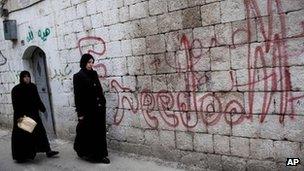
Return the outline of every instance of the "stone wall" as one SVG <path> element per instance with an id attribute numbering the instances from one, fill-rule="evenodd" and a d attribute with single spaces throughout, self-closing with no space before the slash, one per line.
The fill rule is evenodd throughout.
<path id="1" fill-rule="evenodd" d="M 61 138 L 73 139 L 75 133 L 76 117 L 72 89 L 72 75 L 78 71 L 80 55 L 89 52 L 96 58 L 95 68 L 98 72 L 107 100 L 107 114 L 109 146 L 114 149 L 177 161 L 193 167 L 207 168 L 214 170 L 266 170 L 284 170 L 287 157 L 300 157 L 304 160 L 304 5 L 303 0 L 83 0 L 56 0 L 40 2 L 31 7 L 10 14 L 8 19 L 16 19 L 18 24 L 18 42 L 5 41 L 0 37 L 0 49 L 3 54 L 0 59 L 0 122 L 5 126 L 11 126 L 12 112 L 10 90 L 18 81 L 16 76 L 21 69 L 30 68 L 22 57 L 30 46 L 38 46 L 46 53 L 48 70 L 57 135 Z M 303 165 L 296 168 L 302 170 Z"/>

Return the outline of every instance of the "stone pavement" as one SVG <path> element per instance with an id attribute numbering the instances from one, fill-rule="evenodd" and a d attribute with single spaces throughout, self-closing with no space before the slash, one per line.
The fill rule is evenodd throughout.
<path id="1" fill-rule="evenodd" d="M 33 161 L 26 163 L 19 164 L 14 162 L 11 155 L 11 132 L 8 130 L 0 129 L 0 171 L 45 171 L 43 170 L 49 171 L 53 170 L 66 171 L 70 170 L 77 171 L 92 171 L 96 170 L 101 171 L 162 171 L 178 171 L 181 166 L 177 163 L 171 162 L 164 162 L 159 159 L 135 155 L 133 154 L 128 154 L 110 150 L 109 153 L 109 157 L 111 161 L 111 165 L 99 164 L 95 164 L 89 163 L 78 158 L 73 150 L 72 146 L 72 142 L 60 140 L 56 139 L 56 140 L 51 141 L 51 145 L 52 149 L 60 151 L 59 157 L 53 158 L 47 158 L 44 153 L 38 153 Z"/>

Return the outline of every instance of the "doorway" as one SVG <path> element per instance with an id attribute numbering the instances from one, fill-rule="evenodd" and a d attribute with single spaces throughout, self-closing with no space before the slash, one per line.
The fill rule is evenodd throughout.
<path id="1" fill-rule="evenodd" d="M 51 100 L 51 93 L 49 85 L 49 80 L 47 72 L 46 57 L 45 53 L 39 48 L 37 46 L 33 51 L 29 61 L 30 63 L 33 74 L 34 79 L 38 90 L 39 95 L 42 101 L 46 108 L 46 112 L 44 113 L 40 112 L 40 116 L 49 138 L 55 138 L 55 132 L 54 119 Z"/>

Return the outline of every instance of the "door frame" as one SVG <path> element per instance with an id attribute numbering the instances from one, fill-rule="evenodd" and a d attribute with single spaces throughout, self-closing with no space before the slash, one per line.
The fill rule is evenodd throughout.
<path id="1" fill-rule="evenodd" d="M 51 88 L 50 84 L 50 80 L 48 70 L 48 65 L 45 51 L 41 48 L 37 46 L 31 46 L 27 48 L 26 49 L 24 52 L 22 57 L 24 68 L 25 69 L 29 71 L 34 79 L 35 82 L 35 79 L 33 69 L 33 64 L 32 59 L 33 61 L 33 55 L 35 51 L 39 50 L 44 53 L 43 61 L 46 77 L 45 79 L 48 92 L 50 107 L 52 122 L 53 127 L 52 130 L 54 134 L 55 135 L 49 135 L 51 139 L 52 138 L 56 138 L 57 134 L 56 133 L 56 124 L 54 114 L 53 101 Z"/>

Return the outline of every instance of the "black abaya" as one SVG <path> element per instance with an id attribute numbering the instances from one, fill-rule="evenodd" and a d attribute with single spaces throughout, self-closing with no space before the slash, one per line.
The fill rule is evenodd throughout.
<path id="1" fill-rule="evenodd" d="M 101 85 L 98 78 L 97 71 L 82 69 L 74 75 L 73 80 L 75 100 L 76 110 L 78 117 L 84 117 L 79 122 L 76 128 L 76 135 L 74 145 L 74 149 L 80 157 L 87 157 L 94 160 L 99 160 L 107 156 L 108 156 L 106 137 L 106 110 L 105 106 L 106 102 Z"/>
<path id="2" fill-rule="evenodd" d="M 46 110 L 39 96 L 36 85 L 32 83 L 27 84 L 23 83 L 20 83 L 13 88 L 12 93 L 12 100 L 14 112 L 13 128 L 12 135 L 12 156 L 14 160 L 19 160 L 34 159 L 37 152 L 46 152 L 50 151 L 50 147 L 49 143 L 44 126 L 43 127 L 42 121 L 39 115 L 39 110 L 43 112 Z M 35 120 L 38 123 L 32 133 L 29 133 L 21 129 L 17 125 L 17 120 L 24 115 L 25 115 Z"/>

